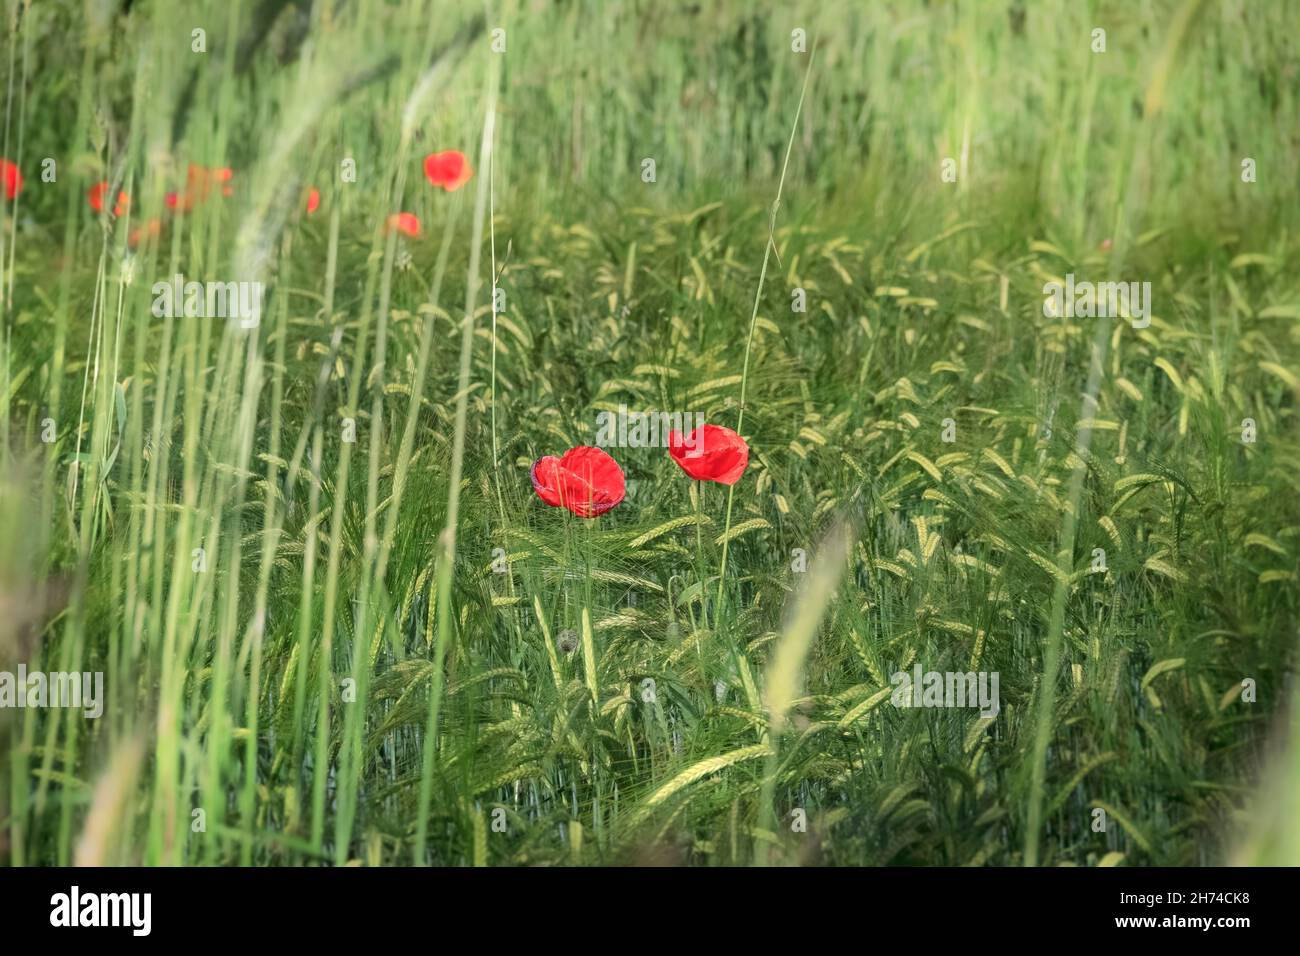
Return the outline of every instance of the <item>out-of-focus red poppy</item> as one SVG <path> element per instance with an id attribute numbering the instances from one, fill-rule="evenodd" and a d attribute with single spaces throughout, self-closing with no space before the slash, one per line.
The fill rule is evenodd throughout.
<path id="1" fill-rule="evenodd" d="M 424 159 L 424 172 L 431 184 L 436 187 L 440 186 L 446 191 L 454 191 L 464 185 L 473 176 L 473 171 L 465 155 L 461 151 L 449 150 L 430 154 Z"/>
<path id="2" fill-rule="evenodd" d="M 319 190 L 314 187 L 310 187 L 306 196 L 306 211 L 309 215 L 313 213 L 318 209 L 320 202 L 320 197 Z"/>
<path id="3" fill-rule="evenodd" d="M 218 168 L 211 171 L 211 174 L 214 181 L 222 184 L 222 195 L 228 197 L 233 195 L 233 187 L 231 184 L 233 177 L 233 171 L 229 168 Z"/>
<path id="4" fill-rule="evenodd" d="M 674 430 L 669 434 L 669 454 L 690 478 L 732 485 L 738 481 L 747 467 L 749 452 L 747 444 L 735 431 L 718 425 L 702 424 L 687 436 Z"/>
<path id="5" fill-rule="evenodd" d="M 160 219 L 154 218 L 147 221 L 142 225 L 132 230 L 128 237 L 128 244 L 133 248 L 148 239 L 160 237 L 162 224 Z"/>
<path id="6" fill-rule="evenodd" d="M 414 214 L 407 212 L 391 214 L 386 221 L 385 231 L 397 230 L 410 237 L 414 238 L 418 236 L 420 228 L 419 220 Z"/>
<path id="7" fill-rule="evenodd" d="M 233 178 L 233 171 L 229 168 L 221 168 L 211 169 L 191 163 L 188 168 L 185 188 L 178 192 L 171 192 L 166 195 L 165 202 L 168 207 L 188 212 L 198 205 L 206 201 L 214 186 L 220 185 L 223 196 L 233 195 L 233 189 L 230 184 Z"/>
<path id="8" fill-rule="evenodd" d="M 579 517 L 588 518 L 603 514 L 619 504 L 625 496 L 624 474 L 616 461 L 599 447 L 579 446 L 569 450 L 562 457 L 544 456 L 535 462 L 531 471 L 531 480 L 535 491 L 542 500 L 552 507 L 564 507 Z"/>
<path id="9" fill-rule="evenodd" d="M 3 182 L 6 199 L 13 200 L 21 192 L 23 185 L 23 178 L 17 165 L 6 159 L 0 157 L 0 178 Z"/>
<path id="10" fill-rule="evenodd" d="M 91 187 L 88 193 L 88 200 L 93 210 L 97 213 L 102 213 L 104 208 L 104 201 L 109 188 L 109 183 L 105 180 Z M 114 216 L 122 216 L 130 206 L 130 196 L 123 191 L 119 191 L 114 209 Z"/>

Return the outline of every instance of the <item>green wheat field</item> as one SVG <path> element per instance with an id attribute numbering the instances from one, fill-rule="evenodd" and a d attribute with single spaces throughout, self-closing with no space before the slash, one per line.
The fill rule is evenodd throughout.
<path id="1" fill-rule="evenodd" d="M 0 216 L 0 862 L 27 865 L 1184 865 L 1300 863 L 1300 715 L 1293 686 L 1300 565 L 1300 5 L 1282 0 L 750 2 L 340 0 L 2 0 L 3 158 L 23 179 Z M 697 413 L 745 437 L 750 464 L 734 486 L 691 479 L 660 444 L 606 447 L 626 475 L 626 499 L 591 520 L 543 503 L 529 479 L 535 460 L 596 442 L 601 414 Z M 1149 283 L 1149 316 L 1048 314 L 1043 286 L 1065 279 Z M 257 322 L 156 309 L 155 284 L 261 282 Z M 997 674 L 997 707 L 898 705 L 897 673 Z M 18 672 L 102 674 L 102 712 L 19 702 Z M 425 156 L 459 150 L 473 173 L 458 189 L 429 182 Z M 402 211 L 419 219 L 416 236 L 386 225 Z"/>

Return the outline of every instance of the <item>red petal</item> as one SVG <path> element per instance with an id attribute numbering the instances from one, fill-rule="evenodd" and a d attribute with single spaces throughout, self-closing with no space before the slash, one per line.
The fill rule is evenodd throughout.
<path id="1" fill-rule="evenodd" d="M 196 205 L 206 201 L 212 182 L 212 171 L 196 164 L 190 164 L 187 171 L 187 186 L 181 201 L 186 210 L 192 209 Z"/>
<path id="2" fill-rule="evenodd" d="M 565 507 L 579 517 L 589 518 L 605 513 L 621 502 L 625 495 L 625 484 L 623 472 L 614 459 L 601 449 L 588 446 L 571 448 L 560 460 L 552 456 L 544 456 L 534 464 L 531 474 L 532 485 L 539 496 L 549 505 Z"/>
<path id="3" fill-rule="evenodd" d="M 447 191 L 453 191 L 464 185 L 472 175 L 472 170 L 464 153 L 453 150 L 429 154 L 424 161 L 424 173 L 434 187 L 440 186 Z"/>
<path id="4" fill-rule="evenodd" d="M 534 490 L 545 503 L 553 507 L 561 506 L 561 500 L 559 486 L 559 466 L 560 460 L 554 456 L 544 456 L 536 461 L 532 468 L 530 476 Z"/>
<path id="5" fill-rule="evenodd" d="M 103 181 L 91 187 L 88 193 L 88 200 L 93 210 L 100 214 L 103 210 L 103 206 L 104 196 L 109 187 L 108 181 Z"/>
<path id="6" fill-rule="evenodd" d="M 419 236 L 420 224 L 418 218 L 412 213 L 403 212 L 390 215 L 386 223 L 386 231 L 397 230 L 413 238 Z"/>
<path id="7" fill-rule="evenodd" d="M 320 200 L 319 190 L 313 187 L 308 192 L 306 204 L 306 210 L 308 214 L 314 213 L 319 206 Z"/>
<path id="8" fill-rule="evenodd" d="M 675 430 L 669 434 L 669 454 L 690 478 L 732 485 L 738 481 L 747 467 L 749 452 L 746 442 L 735 431 L 721 426 L 706 424 L 700 426 L 691 433 L 689 447 L 685 436 Z"/>
<path id="9" fill-rule="evenodd" d="M 0 177 L 3 181 L 6 198 L 13 201 L 23 188 L 23 178 L 17 165 L 6 159 L 0 158 Z"/>
<path id="10" fill-rule="evenodd" d="M 102 213 L 104 206 L 104 202 L 109 186 L 108 181 L 103 181 L 91 187 L 88 193 L 88 201 L 95 212 Z M 114 215 L 120 217 L 126 212 L 130 204 L 130 196 L 123 191 L 119 191 L 114 209 Z"/>
<path id="11" fill-rule="evenodd" d="M 135 247 L 141 242 L 151 238 L 157 238 L 161 233 L 161 222 L 158 218 L 148 220 L 143 226 L 138 227 L 131 232 L 128 238 L 129 245 Z"/>

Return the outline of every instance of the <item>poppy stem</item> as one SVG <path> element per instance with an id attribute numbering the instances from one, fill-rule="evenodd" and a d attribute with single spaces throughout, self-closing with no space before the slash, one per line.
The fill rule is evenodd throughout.
<path id="1" fill-rule="evenodd" d="M 703 483 L 700 479 L 696 479 L 692 495 L 696 520 L 695 524 L 697 553 L 697 571 L 702 582 L 704 579 L 704 560 L 702 546 L 702 505 Z"/>
<path id="2" fill-rule="evenodd" d="M 497 270 L 495 250 L 494 203 L 494 150 L 489 153 L 488 176 L 489 203 L 488 212 L 492 284 L 491 295 L 491 313 L 492 317 L 490 401 L 491 418 L 492 466 L 497 482 L 498 497 L 500 497 L 500 486 L 497 468 L 499 459 L 497 431 L 496 399 L 497 331 L 497 284 L 499 276 Z"/>

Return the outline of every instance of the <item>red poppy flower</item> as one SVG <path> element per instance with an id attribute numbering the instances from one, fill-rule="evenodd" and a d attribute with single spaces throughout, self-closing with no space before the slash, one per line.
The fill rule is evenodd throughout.
<path id="1" fill-rule="evenodd" d="M 104 208 L 104 200 L 110 185 L 106 180 L 92 187 L 88 192 L 88 200 L 93 210 L 97 213 L 102 213 Z M 122 216 L 130 206 L 130 197 L 123 191 L 119 191 L 114 211 L 115 216 Z"/>
<path id="2" fill-rule="evenodd" d="M 386 222 L 385 231 L 397 230 L 412 238 L 418 237 L 420 226 L 418 218 L 413 213 L 403 212 L 390 215 Z"/>
<path id="3" fill-rule="evenodd" d="M 320 200 L 319 190 L 312 186 L 308 191 L 306 198 L 306 212 L 310 214 L 315 212 L 319 206 Z"/>
<path id="4" fill-rule="evenodd" d="M 186 188 L 178 197 L 176 205 L 187 212 L 207 199 L 212 185 L 212 171 L 196 164 L 190 164 L 187 170 L 187 177 Z"/>
<path id="5" fill-rule="evenodd" d="M 162 224 L 160 219 L 154 218 L 149 220 L 143 225 L 132 230 L 128 237 L 128 244 L 134 248 L 147 239 L 160 237 Z"/>
<path id="6" fill-rule="evenodd" d="M 23 178 L 17 165 L 6 159 L 0 157 L 0 181 L 3 181 L 6 199 L 13 200 L 23 188 Z"/>
<path id="7" fill-rule="evenodd" d="M 192 163 L 188 166 L 186 186 L 182 191 L 168 193 L 164 199 L 169 208 L 189 211 L 206 200 L 215 185 L 221 184 L 222 195 L 229 196 L 233 194 L 233 189 L 229 184 L 233 177 L 233 171 L 229 168 L 211 169 Z"/>
<path id="8" fill-rule="evenodd" d="M 454 150 L 429 154 L 424 161 L 424 172 L 431 184 L 436 187 L 440 186 L 448 192 L 461 188 L 471 177 L 473 172 L 464 153 Z"/>
<path id="9" fill-rule="evenodd" d="M 590 518 L 605 513 L 621 502 L 625 495 L 624 474 L 616 461 L 599 447 L 579 446 L 569 450 L 563 457 L 545 456 L 534 463 L 531 472 L 531 479 L 535 492 L 551 507 L 564 507 L 579 517 Z"/>
<path id="10" fill-rule="evenodd" d="M 747 467 L 749 451 L 746 441 L 733 430 L 712 424 L 702 424 L 692 432 L 689 440 L 674 429 L 669 436 L 669 454 L 690 478 L 732 485 L 738 481 Z"/>

